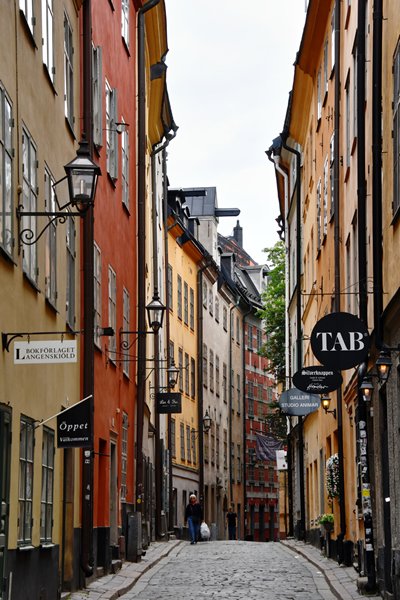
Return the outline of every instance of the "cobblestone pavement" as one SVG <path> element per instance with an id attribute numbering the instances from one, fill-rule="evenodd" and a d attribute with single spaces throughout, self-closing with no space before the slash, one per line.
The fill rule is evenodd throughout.
<path id="1" fill-rule="evenodd" d="M 237 600 L 241 599 L 258 600 L 331 600 L 335 599 L 322 572 L 301 555 L 278 543 L 263 544 L 247 542 L 219 541 L 192 545 L 186 542 L 176 548 L 164 559 L 142 576 L 132 589 L 122 596 L 123 600 L 131 600 L 139 598 L 143 600 L 197 600 L 226 599 Z"/>

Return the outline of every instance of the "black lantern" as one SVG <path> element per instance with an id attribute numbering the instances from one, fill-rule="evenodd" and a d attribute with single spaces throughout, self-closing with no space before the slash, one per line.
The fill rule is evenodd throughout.
<path id="1" fill-rule="evenodd" d="M 168 388 L 173 388 L 177 385 L 178 379 L 180 372 L 179 368 L 175 365 L 174 361 L 172 360 L 170 366 L 166 369 L 167 373 Z"/>
<path id="2" fill-rule="evenodd" d="M 330 410 L 329 409 L 331 401 L 331 399 L 329 395 L 322 395 L 321 398 L 321 404 L 326 414 L 331 413 L 329 414 L 333 414 L 333 415 L 336 420 L 336 409 Z"/>
<path id="3" fill-rule="evenodd" d="M 162 327 L 163 319 L 166 308 L 162 303 L 157 292 L 155 292 L 152 300 L 146 307 L 148 318 L 149 327 L 153 330 L 154 333 L 157 333 L 160 328 Z"/>
<path id="4" fill-rule="evenodd" d="M 380 353 L 376 363 L 377 374 L 380 382 L 383 383 L 387 381 L 389 377 L 392 365 L 392 361 L 390 355 L 390 351 L 382 350 Z"/>
<path id="5" fill-rule="evenodd" d="M 93 206 L 98 176 L 101 175 L 100 167 L 91 160 L 88 142 L 83 138 L 79 144 L 79 148 L 76 157 L 64 167 L 68 179 L 69 195 L 71 203 L 78 211 L 79 213 L 84 214 L 90 206 Z"/>
<path id="6" fill-rule="evenodd" d="M 370 376 L 366 376 L 362 381 L 362 382 L 359 388 L 362 394 L 363 400 L 367 402 L 371 401 L 372 399 L 374 388 L 371 377 Z"/>
<path id="7" fill-rule="evenodd" d="M 207 432 L 210 430 L 211 426 L 212 420 L 209 414 L 207 408 L 204 416 L 203 419 L 203 431 Z"/>

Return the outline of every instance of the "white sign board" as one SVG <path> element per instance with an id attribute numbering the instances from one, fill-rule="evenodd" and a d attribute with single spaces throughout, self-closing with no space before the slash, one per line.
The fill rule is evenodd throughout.
<path id="1" fill-rule="evenodd" d="M 55 340 L 44 341 L 14 342 L 14 364 L 37 364 L 60 363 L 68 363 L 77 362 L 77 344 L 76 340 L 65 340 L 63 341 Z"/>
<path id="2" fill-rule="evenodd" d="M 276 453 L 277 466 L 277 470 L 287 470 L 287 454 L 286 450 L 277 450 Z"/>

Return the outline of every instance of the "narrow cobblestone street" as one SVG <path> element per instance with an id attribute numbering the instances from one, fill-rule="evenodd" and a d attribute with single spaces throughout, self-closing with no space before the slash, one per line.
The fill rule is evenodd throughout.
<path id="1" fill-rule="evenodd" d="M 142 576 L 132 589 L 121 597 L 127 600 L 138 598 L 142 600 L 178 600 L 227 599 L 276 600 L 329 600 L 335 598 L 330 590 L 323 574 L 303 557 L 278 543 L 262 544 L 247 542 L 225 542 L 200 543 L 194 546 L 187 543 L 179 545 L 166 557 Z"/>

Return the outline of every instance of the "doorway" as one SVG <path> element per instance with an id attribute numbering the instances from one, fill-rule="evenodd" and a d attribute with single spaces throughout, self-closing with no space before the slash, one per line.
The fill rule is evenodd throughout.
<path id="1" fill-rule="evenodd" d="M 8 586 L 6 578 L 6 564 L 7 558 L 8 536 L 9 502 L 10 474 L 10 451 L 11 429 L 11 412 L 7 409 L 0 406 L 0 491 L 1 495 L 0 514 L 0 600 L 6 600 Z"/>

